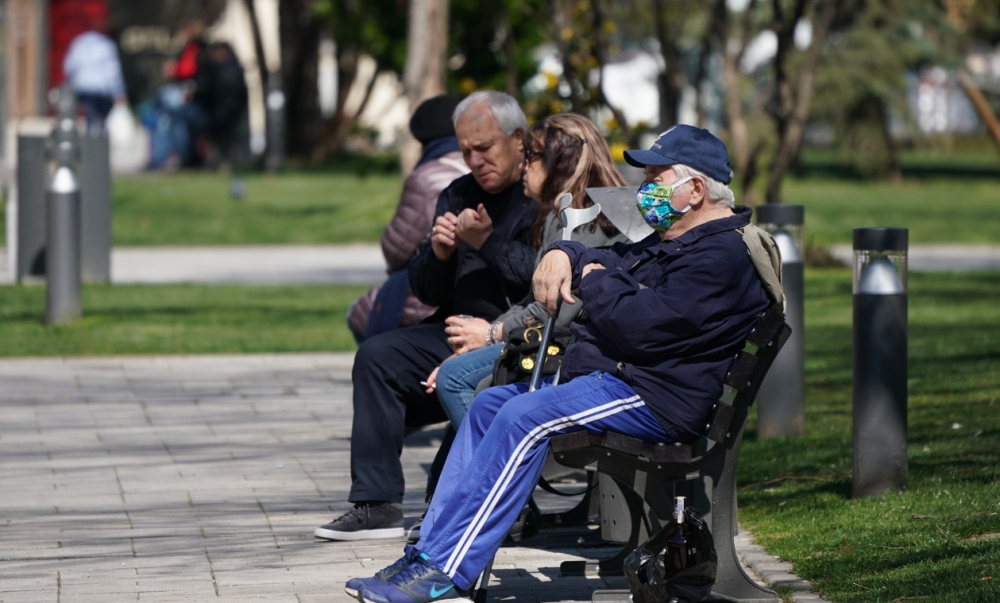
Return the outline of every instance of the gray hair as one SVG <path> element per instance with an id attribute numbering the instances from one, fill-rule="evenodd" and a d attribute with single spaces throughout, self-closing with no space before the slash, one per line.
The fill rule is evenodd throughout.
<path id="1" fill-rule="evenodd" d="M 671 166 L 679 178 L 699 176 L 705 181 L 707 189 L 706 193 L 706 197 L 710 204 L 715 205 L 733 208 L 735 204 L 735 195 L 729 186 L 707 175 L 700 171 L 683 164 L 675 164 Z"/>
<path id="2" fill-rule="evenodd" d="M 457 105 L 453 114 L 453 123 L 457 126 L 458 121 L 470 107 L 480 102 L 484 102 L 488 105 L 499 128 L 506 136 L 512 136 L 517 129 L 527 132 L 527 123 L 524 113 L 516 100 L 506 93 L 495 91 L 477 91 L 468 96 Z"/>

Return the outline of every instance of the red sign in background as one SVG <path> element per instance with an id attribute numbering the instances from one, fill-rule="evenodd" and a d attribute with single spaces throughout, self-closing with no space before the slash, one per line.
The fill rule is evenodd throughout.
<path id="1" fill-rule="evenodd" d="M 108 16 L 107 0 L 50 0 L 49 25 L 49 88 L 57 86 L 64 80 L 62 66 L 65 55 L 73 39 L 78 35 L 97 25 L 106 25 Z"/>

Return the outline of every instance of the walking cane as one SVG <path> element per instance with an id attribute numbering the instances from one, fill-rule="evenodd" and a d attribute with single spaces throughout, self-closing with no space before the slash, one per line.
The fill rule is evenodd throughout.
<path id="1" fill-rule="evenodd" d="M 601 205 L 596 203 L 590 207 L 582 209 L 573 209 L 569 207 L 572 201 L 572 194 L 563 192 L 559 199 L 559 213 L 560 221 L 563 227 L 561 240 L 570 240 L 572 232 L 578 227 L 594 220 L 601 212 Z M 542 333 L 541 339 L 529 387 L 529 392 L 535 391 L 540 383 L 549 345 L 557 316 L 561 307 L 562 300 L 558 299 L 555 312 L 551 313 Z"/>

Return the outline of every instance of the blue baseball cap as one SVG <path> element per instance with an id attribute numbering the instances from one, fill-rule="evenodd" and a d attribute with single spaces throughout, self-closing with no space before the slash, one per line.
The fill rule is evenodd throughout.
<path id="1" fill-rule="evenodd" d="M 723 142 L 707 130 L 680 123 L 662 132 L 649 150 L 626 150 L 623 155 L 627 163 L 633 166 L 643 168 L 650 165 L 659 166 L 682 164 L 697 170 L 727 185 L 731 182 L 733 174 L 729 161 L 727 150 Z"/>

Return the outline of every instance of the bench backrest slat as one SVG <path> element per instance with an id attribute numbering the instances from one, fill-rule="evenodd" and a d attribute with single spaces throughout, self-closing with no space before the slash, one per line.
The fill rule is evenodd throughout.
<path id="1" fill-rule="evenodd" d="M 713 408 L 706 426 L 706 438 L 714 442 L 732 445 L 733 436 L 744 423 L 764 377 L 791 331 L 785 322 L 782 314 L 772 310 L 766 310 L 761 316 L 746 339 L 750 345 L 736 355 L 724 381 L 726 385 L 736 390 L 735 396 L 731 401 L 727 400 L 729 392 L 725 390 L 722 398 Z"/>

